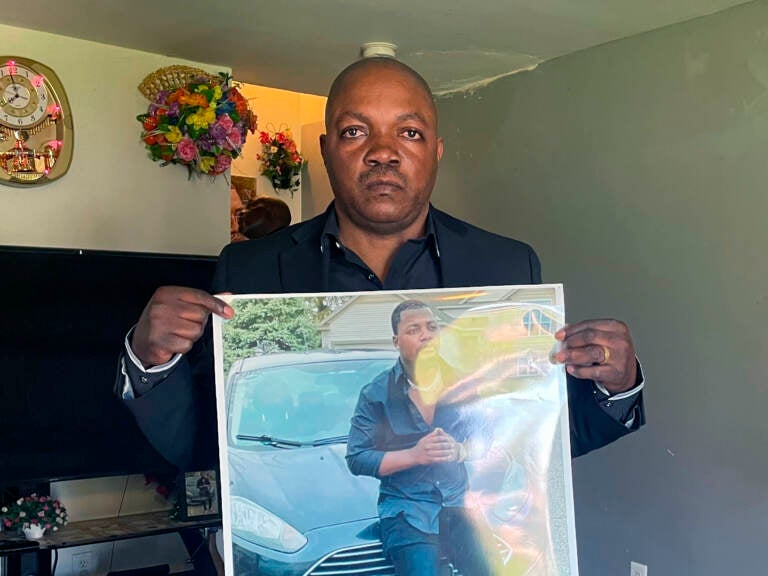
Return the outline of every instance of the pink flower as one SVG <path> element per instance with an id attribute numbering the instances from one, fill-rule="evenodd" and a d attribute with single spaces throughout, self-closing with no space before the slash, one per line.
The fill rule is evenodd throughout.
<path id="1" fill-rule="evenodd" d="M 231 163 L 231 158 L 224 154 L 220 154 L 216 159 L 216 163 L 213 171 L 216 175 L 224 172 L 230 167 Z"/>
<path id="2" fill-rule="evenodd" d="M 239 130 L 230 130 L 227 136 L 227 142 L 228 146 L 227 147 L 231 149 L 240 147 L 242 143 L 242 136 Z"/>
<path id="3" fill-rule="evenodd" d="M 226 131 L 230 131 L 234 124 L 231 118 L 226 114 L 224 114 L 218 119 L 217 124 L 221 125 Z"/>
<path id="4" fill-rule="evenodd" d="M 45 529 L 50 529 L 51 527 L 51 525 L 50 524 L 46 524 L 45 527 Z"/>
<path id="5" fill-rule="evenodd" d="M 188 137 L 184 137 L 177 145 L 176 150 L 178 157 L 185 161 L 189 162 L 193 160 L 196 154 L 196 148 L 194 142 Z"/>
<path id="6" fill-rule="evenodd" d="M 44 517 L 45 513 L 45 512 L 41 510 L 37 515 L 40 517 Z"/>
<path id="7" fill-rule="evenodd" d="M 10 527 L 11 525 L 11 521 L 7 518 L 4 519 L 4 524 L 6 527 Z"/>
<path id="8" fill-rule="evenodd" d="M 45 505 L 43 508 L 44 511 L 48 511 L 49 509 L 48 505 Z"/>

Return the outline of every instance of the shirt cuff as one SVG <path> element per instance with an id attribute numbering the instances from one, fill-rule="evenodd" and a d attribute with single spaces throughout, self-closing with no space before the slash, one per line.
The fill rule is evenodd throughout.
<path id="1" fill-rule="evenodd" d="M 123 399 L 133 399 L 151 390 L 156 384 L 165 379 L 181 358 L 183 354 L 176 354 L 166 363 L 148 368 L 145 368 L 133 351 L 130 345 L 130 339 L 135 327 L 128 332 L 124 340 L 125 353 L 121 362 L 121 372 L 124 378 L 121 394 Z"/>
<path id="2" fill-rule="evenodd" d="M 606 397 L 605 400 L 616 401 L 632 397 L 641 391 L 644 387 L 644 375 L 640 361 L 636 356 L 637 368 L 638 370 L 636 379 L 636 383 L 634 387 L 621 393 L 616 394 L 612 396 L 604 386 L 597 382 L 594 382 L 594 386 Z"/>
<path id="3" fill-rule="evenodd" d="M 605 387 L 594 381 L 594 392 L 598 403 L 603 410 L 614 419 L 628 428 L 632 428 L 638 415 L 639 408 L 638 407 L 639 392 L 644 388 L 644 374 L 639 359 L 636 358 L 638 372 L 635 386 L 629 390 L 611 396 Z"/>

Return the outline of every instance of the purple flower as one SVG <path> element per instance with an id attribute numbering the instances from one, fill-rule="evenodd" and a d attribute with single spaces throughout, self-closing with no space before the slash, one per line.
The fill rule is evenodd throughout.
<path id="1" fill-rule="evenodd" d="M 169 94 L 169 92 L 165 90 L 160 90 L 156 96 L 155 101 L 157 103 L 165 103 L 166 100 Z"/>
<path id="2" fill-rule="evenodd" d="M 210 152 L 213 148 L 217 146 L 217 141 L 209 132 L 198 137 L 197 142 L 198 147 L 202 150 Z"/>
<path id="3" fill-rule="evenodd" d="M 228 131 L 226 127 L 219 122 L 217 122 L 211 126 L 209 130 L 209 134 L 213 137 L 218 145 L 221 146 L 223 145 L 227 136 Z"/>
<path id="4" fill-rule="evenodd" d="M 179 116 L 180 108 L 180 104 L 177 102 L 173 102 L 170 106 L 170 107 L 167 114 L 169 117 L 177 117 Z"/>

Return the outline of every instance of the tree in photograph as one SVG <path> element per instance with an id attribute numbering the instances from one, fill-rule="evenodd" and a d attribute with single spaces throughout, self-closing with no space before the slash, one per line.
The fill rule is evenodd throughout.
<path id="1" fill-rule="evenodd" d="M 241 301 L 234 301 L 235 317 L 224 325 L 223 334 L 225 354 L 225 371 L 236 360 L 260 354 L 281 351 L 305 351 L 319 348 L 321 344 L 319 310 L 318 303 L 312 298 L 281 298 Z"/>

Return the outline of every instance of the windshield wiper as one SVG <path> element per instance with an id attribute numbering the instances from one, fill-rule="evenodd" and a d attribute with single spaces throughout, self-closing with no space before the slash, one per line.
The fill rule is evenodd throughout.
<path id="1" fill-rule="evenodd" d="M 292 440 L 276 438 L 268 435 L 253 435 L 239 434 L 235 437 L 239 440 L 253 441 L 276 447 L 300 447 L 305 445 L 304 443 Z"/>
<path id="2" fill-rule="evenodd" d="M 311 443 L 312 446 L 320 446 L 333 444 L 344 443 L 348 441 L 349 435 L 342 435 L 344 436 L 339 436 L 324 438 L 316 440 Z"/>

